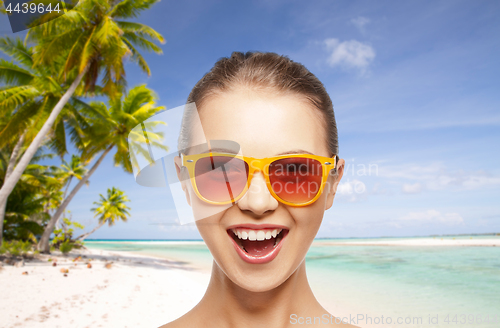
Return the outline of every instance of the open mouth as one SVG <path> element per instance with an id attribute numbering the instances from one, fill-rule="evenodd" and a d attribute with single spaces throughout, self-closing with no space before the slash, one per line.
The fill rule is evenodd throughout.
<path id="1" fill-rule="evenodd" d="M 238 228 L 227 229 L 227 232 L 234 242 L 233 244 L 237 247 L 237 252 L 245 261 L 253 263 L 264 263 L 273 259 L 277 254 L 281 246 L 283 240 L 288 233 L 288 229 L 278 228 L 254 229 L 236 227 Z"/>

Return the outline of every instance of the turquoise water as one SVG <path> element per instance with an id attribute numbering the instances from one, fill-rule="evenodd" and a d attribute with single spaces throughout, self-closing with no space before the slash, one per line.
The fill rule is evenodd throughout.
<path id="1" fill-rule="evenodd" d="M 315 242 L 309 251 L 306 258 L 308 276 L 311 286 L 320 302 L 328 309 L 334 309 L 336 305 L 350 310 L 353 317 L 359 316 L 359 321 L 353 322 L 362 327 L 367 322 L 384 319 L 391 318 L 393 325 L 378 325 L 382 327 L 476 327 L 495 328 L 500 327 L 500 247 L 457 247 L 346 246 L 329 246 Z M 188 262 L 204 270 L 209 270 L 212 260 L 209 251 L 202 242 L 178 242 L 166 241 L 138 242 L 88 241 L 86 247 L 109 250 L 137 252 L 142 254 L 160 256 Z M 395 324 L 397 320 L 404 320 L 399 324 Z"/>
<path id="2" fill-rule="evenodd" d="M 329 303 L 340 303 L 363 314 L 368 313 L 373 317 L 377 316 L 409 318 L 422 318 L 422 325 L 396 325 L 411 327 L 446 327 L 456 325 L 453 321 L 456 315 L 458 324 L 465 317 L 468 324 L 471 315 L 475 317 L 471 324 L 458 325 L 464 327 L 500 327 L 500 247 L 417 247 L 345 246 L 313 246 L 308 253 L 307 260 L 308 278 L 319 299 Z M 429 325 L 429 317 L 438 319 L 439 325 Z M 498 316 L 498 322 L 477 323 L 484 320 L 492 321 L 492 316 Z"/>

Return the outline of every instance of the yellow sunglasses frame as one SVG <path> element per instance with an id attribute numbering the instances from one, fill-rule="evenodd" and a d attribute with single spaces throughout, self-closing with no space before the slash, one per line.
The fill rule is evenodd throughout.
<path id="1" fill-rule="evenodd" d="M 181 154 L 182 158 L 182 165 L 186 167 L 191 181 L 192 186 L 197 196 L 202 200 L 210 204 L 219 205 L 233 204 L 244 196 L 249 189 L 253 176 L 256 171 L 260 171 L 264 174 L 267 187 L 272 196 L 279 201 L 284 204 L 297 207 L 309 205 L 313 203 L 320 197 L 322 193 L 329 174 L 331 170 L 336 168 L 336 164 L 339 156 L 335 155 L 332 158 L 308 154 L 290 154 L 258 159 L 257 158 L 225 153 L 209 152 L 199 154 L 187 155 Z M 221 202 L 210 201 L 201 195 L 197 187 L 195 179 L 195 165 L 198 160 L 204 158 L 213 156 L 221 156 L 241 159 L 249 165 L 249 171 L 247 181 L 244 189 L 240 194 L 229 201 Z M 288 158 L 298 158 L 296 157 L 312 159 L 316 160 L 322 164 L 323 172 L 320 188 L 314 198 L 304 203 L 292 203 L 283 200 L 273 191 L 269 177 L 269 167 L 271 163 L 277 160 Z"/>

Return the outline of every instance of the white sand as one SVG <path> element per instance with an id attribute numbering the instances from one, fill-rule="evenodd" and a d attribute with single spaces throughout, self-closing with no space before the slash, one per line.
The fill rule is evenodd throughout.
<path id="1" fill-rule="evenodd" d="M 57 266 L 53 267 L 48 258 L 53 256 L 44 256 L 39 260 L 33 260 L 20 267 L 5 265 L 0 270 L 0 327 L 157 327 L 173 320 L 187 312 L 199 302 L 205 292 L 209 279 L 209 272 L 191 267 L 183 263 L 125 253 L 90 250 L 83 252 L 88 257 L 75 263 L 71 260 L 78 255 L 74 254 L 68 257 L 57 256 Z M 69 272 L 66 277 L 60 272 L 61 268 L 68 268 Z M 87 268 L 87 262 L 91 258 L 92 268 Z M 112 262 L 111 268 L 105 268 L 105 263 Z M 27 276 L 21 273 L 28 271 Z"/>
<path id="2" fill-rule="evenodd" d="M 493 247 L 500 246 L 500 238 L 484 238 L 454 239 L 435 237 L 437 238 L 400 239 L 390 240 L 355 241 L 319 241 L 314 244 L 319 245 L 360 246 L 458 246 Z"/>

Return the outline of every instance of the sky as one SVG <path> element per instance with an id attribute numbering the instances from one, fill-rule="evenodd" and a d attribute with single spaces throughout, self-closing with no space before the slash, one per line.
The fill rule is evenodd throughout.
<path id="1" fill-rule="evenodd" d="M 152 77 L 145 76 L 131 63 L 126 66 L 129 87 L 145 83 L 159 95 L 159 105 L 174 108 L 184 104 L 191 89 L 219 58 L 230 56 L 233 51 L 250 51 L 275 52 L 303 64 L 322 81 L 333 101 L 339 134 L 340 156 L 346 160 L 346 170 L 333 206 L 325 215 L 317 237 L 367 237 L 500 232 L 500 156 L 498 152 L 500 141 L 500 23 L 500 3 L 496 1 L 243 1 L 163 1 L 136 19 L 158 30 L 168 40 L 162 47 L 163 55 L 145 54 L 152 71 Z M 108 156 L 91 178 L 89 187 L 83 187 L 69 206 L 73 219 L 84 224 L 88 231 L 98 223 L 89 208 L 112 186 L 123 189 L 130 199 L 131 217 L 128 222 L 102 228 L 91 236 L 100 239 L 201 239 L 194 225 L 180 225 L 176 220 L 176 213 L 168 188 L 150 188 L 137 185 L 132 175 L 113 165 L 112 156 Z M 1 15 L 0 28 L 4 35 L 24 37 L 24 33 L 9 33 L 6 17 Z"/>

